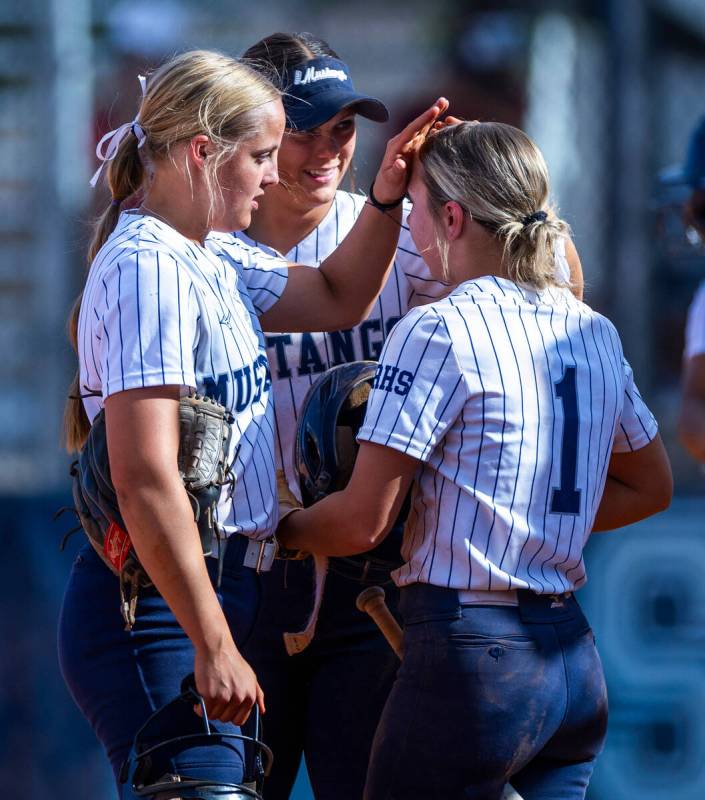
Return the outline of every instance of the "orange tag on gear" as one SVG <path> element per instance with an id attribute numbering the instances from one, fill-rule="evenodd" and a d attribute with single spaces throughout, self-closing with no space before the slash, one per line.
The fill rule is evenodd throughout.
<path id="1" fill-rule="evenodd" d="M 106 533 L 103 549 L 105 555 L 116 570 L 121 573 L 127 557 L 132 547 L 131 541 L 127 532 L 114 522 L 111 522 Z"/>

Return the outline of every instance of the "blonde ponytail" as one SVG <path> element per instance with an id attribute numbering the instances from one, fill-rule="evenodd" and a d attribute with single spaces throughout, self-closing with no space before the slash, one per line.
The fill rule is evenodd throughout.
<path id="1" fill-rule="evenodd" d="M 113 231 L 119 218 L 121 204 L 142 188 L 144 173 L 144 167 L 139 152 L 137 138 L 129 133 L 121 142 L 114 158 L 109 162 L 108 173 L 108 183 L 112 197 L 112 201 L 94 225 L 94 232 L 88 250 L 88 260 L 90 264 L 100 249 Z"/>
<path id="2" fill-rule="evenodd" d="M 557 283 L 554 254 L 557 238 L 569 235 L 569 225 L 557 216 L 549 201 L 549 182 L 547 166 L 539 149 L 525 133 L 507 124 L 490 122 L 464 122 L 444 128 L 428 137 L 420 152 L 424 183 L 428 192 L 431 212 L 438 219 L 442 208 L 447 201 L 457 202 L 466 213 L 493 233 L 504 243 L 504 268 L 511 280 L 540 289 Z M 438 246 L 443 265 L 447 266 L 447 243 L 438 235 Z"/>
<path id="3" fill-rule="evenodd" d="M 553 210 L 549 209 L 544 220 L 526 222 L 519 220 L 506 223 L 497 229 L 497 234 L 504 242 L 504 262 L 510 279 L 520 284 L 527 284 L 540 288 L 556 283 L 555 246 L 557 238 L 568 235 L 569 229 L 566 222 L 557 218 Z"/>
<path id="4" fill-rule="evenodd" d="M 85 442 L 90 428 L 90 424 L 81 398 L 80 371 L 77 369 L 68 391 L 68 395 L 64 410 L 63 423 L 63 436 L 66 449 L 70 453 L 79 451 Z M 67 323 L 67 336 L 75 352 L 78 348 L 78 321 L 82 297 L 82 292 L 74 302 Z"/>

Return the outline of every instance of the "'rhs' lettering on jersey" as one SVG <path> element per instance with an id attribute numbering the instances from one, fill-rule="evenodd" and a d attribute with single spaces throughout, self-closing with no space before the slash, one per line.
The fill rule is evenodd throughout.
<path id="1" fill-rule="evenodd" d="M 374 388 L 388 392 L 393 392 L 398 395 L 403 396 L 407 395 L 413 382 L 414 377 L 414 373 L 406 370 L 401 370 L 396 366 L 379 364 L 376 370 L 373 384 Z"/>

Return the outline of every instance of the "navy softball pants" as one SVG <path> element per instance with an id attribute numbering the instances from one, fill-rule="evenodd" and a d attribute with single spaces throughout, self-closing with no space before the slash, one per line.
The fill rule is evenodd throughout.
<path id="1" fill-rule="evenodd" d="M 505 783 L 510 782 L 525 800 L 577 800 L 584 797 L 595 759 L 603 747 L 607 718 L 607 701 L 604 677 L 592 632 L 574 597 L 557 598 L 520 591 L 519 607 L 461 606 L 455 591 L 417 583 L 401 590 L 400 610 L 404 621 L 404 658 L 375 735 L 365 800 L 457 800 L 499 800 Z"/>
<path id="2" fill-rule="evenodd" d="M 75 560 L 65 593 L 59 624 L 59 657 L 62 674 L 75 701 L 89 722 L 105 749 L 117 780 L 122 765 L 129 753 L 135 733 L 152 713 L 179 694 L 182 679 L 194 669 L 194 649 L 165 602 L 153 588 L 141 590 L 134 629 L 127 633 L 120 613 L 118 581 L 87 543 Z M 256 615 L 259 598 L 258 578 L 254 570 L 241 566 L 248 540 L 237 535 L 229 541 L 225 557 L 222 581 L 218 596 L 239 648 L 250 634 Z M 237 784 L 243 781 L 244 766 L 242 745 L 230 739 L 233 744 L 213 747 L 187 747 L 160 766 L 155 764 L 153 773 L 167 772 Z M 183 712 L 162 721 L 164 730 L 152 729 L 153 743 L 185 734 L 203 732 L 203 722 L 185 705 Z M 223 732 L 240 733 L 236 726 L 213 722 L 210 727 Z M 118 794 L 125 800 L 132 800 L 134 794 L 129 787 L 118 784 Z M 214 581 L 217 565 L 215 559 L 207 558 L 209 573 Z"/>
<path id="3" fill-rule="evenodd" d="M 315 637 L 307 649 L 291 657 L 286 653 L 281 633 L 303 629 L 313 604 L 313 560 L 276 562 L 272 571 L 262 576 L 263 596 L 258 623 L 243 652 L 255 670 L 267 700 L 267 713 L 263 720 L 263 738 L 275 753 L 273 771 L 265 781 L 266 800 L 288 800 L 303 753 L 316 800 L 361 800 L 374 732 L 400 663 L 372 620 L 355 607 L 356 596 L 368 585 L 385 583 L 388 605 L 396 609 L 398 590 L 389 580 L 389 570 L 399 563 L 373 558 L 331 559 Z M 398 557 L 398 540 L 386 544 L 391 558 Z"/>

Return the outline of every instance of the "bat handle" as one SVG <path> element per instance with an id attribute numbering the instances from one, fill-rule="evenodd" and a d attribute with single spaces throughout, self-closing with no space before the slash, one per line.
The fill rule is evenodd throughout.
<path id="1" fill-rule="evenodd" d="M 400 659 L 402 658 L 402 644 L 403 634 L 401 628 L 386 604 L 384 589 L 378 586 L 371 586 L 361 592 L 358 596 L 356 602 L 357 608 L 371 617 L 377 625 L 389 644 Z"/>

